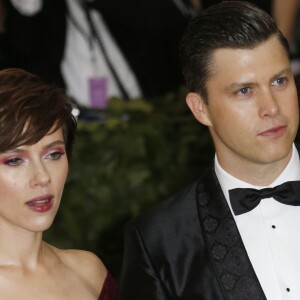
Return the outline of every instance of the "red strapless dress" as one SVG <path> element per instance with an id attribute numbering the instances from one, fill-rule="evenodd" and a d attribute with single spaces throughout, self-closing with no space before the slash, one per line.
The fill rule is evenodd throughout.
<path id="1" fill-rule="evenodd" d="M 110 273 L 107 273 L 107 275 L 102 288 L 101 293 L 99 297 L 99 300 L 116 300 L 117 298 L 117 287 L 115 282 Z"/>

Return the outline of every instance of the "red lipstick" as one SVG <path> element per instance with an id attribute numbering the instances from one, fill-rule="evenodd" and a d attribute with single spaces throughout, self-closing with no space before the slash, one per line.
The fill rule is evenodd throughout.
<path id="1" fill-rule="evenodd" d="M 54 198 L 50 195 L 46 195 L 44 196 L 38 197 L 31 200 L 25 203 L 29 208 L 30 209 L 35 212 L 42 213 L 49 211 L 52 208 L 53 204 L 52 198 Z"/>

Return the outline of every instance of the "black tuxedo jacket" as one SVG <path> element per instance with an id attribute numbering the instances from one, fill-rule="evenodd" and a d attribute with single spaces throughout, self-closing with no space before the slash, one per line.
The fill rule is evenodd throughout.
<path id="1" fill-rule="evenodd" d="M 251 264 L 232 215 L 216 176 L 213 165 L 206 172 L 201 179 L 179 194 L 166 201 L 161 202 L 157 206 L 141 215 L 128 224 L 125 236 L 125 248 L 119 299 L 124 300 L 164 300 L 168 299 L 211 300 L 260 300 L 266 298 Z"/>

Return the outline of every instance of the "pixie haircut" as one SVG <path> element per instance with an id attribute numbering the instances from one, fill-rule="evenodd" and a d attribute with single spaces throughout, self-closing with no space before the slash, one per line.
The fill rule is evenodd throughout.
<path id="1" fill-rule="evenodd" d="M 20 69 L 5 69 L 0 72 L 0 152 L 4 152 L 23 145 L 31 145 L 36 143 L 46 135 L 55 131 L 60 128 L 62 128 L 63 135 L 68 159 L 70 159 L 77 125 L 75 119 L 72 114 L 72 106 L 62 90 L 54 86 L 46 84 L 37 76 Z"/>
<path id="2" fill-rule="evenodd" d="M 247 2 L 237 1 L 224 1 L 203 11 L 192 20 L 180 42 L 179 51 L 183 73 L 188 89 L 192 92 L 198 93 L 207 104 L 208 98 L 206 84 L 213 72 L 212 60 L 212 56 L 215 50 L 220 49 L 253 49 L 266 41 L 272 36 L 276 36 L 288 55 L 289 51 L 289 46 L 287 40 L 280 31 L 272 18 L 264 11 L 254 5 Z"/>

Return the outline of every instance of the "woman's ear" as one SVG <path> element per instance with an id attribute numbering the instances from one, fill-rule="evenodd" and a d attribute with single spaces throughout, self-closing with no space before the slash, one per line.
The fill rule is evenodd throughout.
<path id="1" fill-rule="evenodd" d="M 186 98 L 186 102 L 193 114 L 196 119 L 202 124 L 206 126 L 211 126 L 212 124 L 210 118 L 208 109 L 208 105 L 199 94 L 192 92 L 191 92 L 187 94 Z"/>

